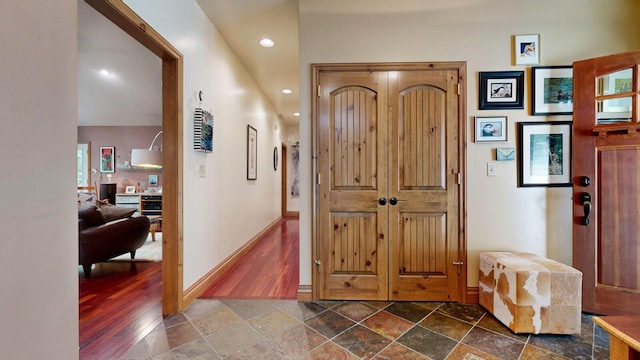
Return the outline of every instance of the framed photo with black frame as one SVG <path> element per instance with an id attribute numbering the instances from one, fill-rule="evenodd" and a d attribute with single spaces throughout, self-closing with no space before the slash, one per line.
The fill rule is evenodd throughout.
<path id="1" fill-rule="evenodd" d="M 572 186 L 571 164 L 572 154 L 572 121 L 551 121 L 547 122 L 518 122 L 518 147 L 517 151 L 518 161 L 518 187 L 544 186 L 551 187 L 567 187 Z"/>
<path id="2" fill-rule="evenodd" d="M 572 66 L 545 66 L 543 67 L 532 67 L 532 115 L 569 115 L 573 113 L 573 70 Z"/>
<path id="3" fill-rule="evenodd" d="M 499 110 L 508 109 L 524 109 L 524 103 L 523 98 L 524 92 L 524 71 L 507 71 L 503 72 L 479 72 L 479 110 L 490 110 L 495 109 Z"/>

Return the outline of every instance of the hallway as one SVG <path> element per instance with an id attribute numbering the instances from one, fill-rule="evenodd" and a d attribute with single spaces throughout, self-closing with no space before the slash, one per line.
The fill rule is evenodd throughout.
<path id="1" fill-rule="evenodd" d="M 296 299 L 299 275 L 299 220 L 295 218 L 285 218 L 280 220 L 279 224 L 266 233 L 248 253 L 219 280 L 200 296 L 200 298 L 235 299 Z"/>

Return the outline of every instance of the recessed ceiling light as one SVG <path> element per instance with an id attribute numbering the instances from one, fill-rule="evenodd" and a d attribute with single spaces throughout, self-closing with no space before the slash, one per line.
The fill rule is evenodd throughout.
<path id="1" fill-rule="evenodd" d="M 292 92 L 292 90 L 288 89 L 284 89 L 283 88 L 282 93 L 287 94 L 291 94 Z"/>
<path id="2" fill-rule="evenodd" d="M 299 114 L 301 113 L 297 112 L 293 114 L 294 116 L 298 117 L 301 115 Z"/>
<path id="3" fill-rule="evenodd" d="M 264 47 L 270 47 L 274 46 L 275 42 L 270 39 L 266 38 L 264 38 L 260 40 L 260 45 L 262 45 Z"/>
<path id="4" fill-rule="evenodd" d="M 105 76 L 109 76 L 111 74 L 110 71 L 109 71 L 106 69 L 101 69 L 100 72 L 101 75 Z"/>

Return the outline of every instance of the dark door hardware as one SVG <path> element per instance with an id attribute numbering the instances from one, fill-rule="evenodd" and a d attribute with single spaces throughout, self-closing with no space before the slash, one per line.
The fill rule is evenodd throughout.
<path id="1" fill-rule="evenodd" d="M 583 207 L 584 211 L 584 215 L 581 220 L 581 224 L 586 226 L 589 225 L 590 221 L 589 217 L 592 207 L 592 199 L 590 194 L 585 192 L 580 195 L 580 196 L 579 200 Z"/>

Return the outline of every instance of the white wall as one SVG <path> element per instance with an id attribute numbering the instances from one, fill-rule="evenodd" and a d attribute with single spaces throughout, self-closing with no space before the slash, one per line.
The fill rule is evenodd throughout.
<path id="1" fill-rule="evenodd" d="M 208 19 L 194 1 L 159 0 L 151 2 L 143 0 L 126 0 L 129 6 L 183 54 L 184 58 L 184 197 L 184 286 L 185 290 L 280 216 L 280 170 L 273 171 L 273 148 L 280 145 L 283 138 L 280 133 L 282 126 L 275 111 Z M 213 152 L 208 154 L 193 151 L 193 111 L 198 105 L 197 91 L 204 91 L 202 108 L 213 111 L 214 119 Z M 258 162 L 257 181 L 246 181 L 247 141 L 247 124 L 257 129 L 258 137 Z M 206 166 L 206 177 L 199 177 L 199 166 Z M 165 177 L 165 183 L 171 180 Z"/>
<path id="2" fill-rule="evenodd" d="M 78 359 L 78 255 L 77 212 L 75 180 L 76 126 L 77 4 L 75 0 L 27 0 L 13 3 L 0 12 L 0 80 L 0 215 L 0 292 L 0 359 Z"/>
<path id="3" fill-rule="evenodd" d="M 402 2 L 394 2 L 387 13 L 373 13 L 363 0 L 347 2 L 300 0 L 300 69 L 301 109 L 300 125 L 301 151 L 302 166 L 301 173 L 304 194 L 311 191 L 310 64 L 348 62 L 467 61 L 467 67 L 467 235 L 468 286 L 478 286 L 478 253 L 489 250 L 517 250 L 534 252 L 568 264 L 572 262 L 572 247 L 571 188 L 517 188 L 516 162 L 498 163 L 496 177 L 486 177 L 486 162 L 495 160 L 493 153 L 496 144 L 477 144 L 472 141 L 473 116 L 507 115 L 509 119 L 508 142 L 498 145 L 516 147 L 516 121 L 568 120 L 570 116 L 529 116 L 529 79 L 525 83 L 525 110 L 478 111 L 477 79 L 479 71 L 499 71 L 526 70 L 526 66 L 515 66 L 511 64 L 512 36 L 520 34 L 540 34 L 540 65 L 571 65 L 573 61 L 640 48 L 640 3 L 626 0 L 587 0 L 578 2 L 569 0 L 545 0 L 537 1 L 515 0 L 476 1 L 425 2 L 425 11 L 402 12 Z M 300 206 L 300 283 L 311 284 L 311 255 L 311 196 L 302 196 Z M 350 6 L 349 13 L 343 14 L 332 11 L 338 6 Z"/>

